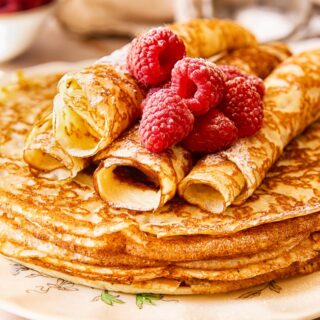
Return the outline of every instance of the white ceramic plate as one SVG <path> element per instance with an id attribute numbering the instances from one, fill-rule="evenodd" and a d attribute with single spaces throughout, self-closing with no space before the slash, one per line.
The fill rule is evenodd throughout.
<path id="1" fill-rule="evenodd" d="M 212 319 L 216 320 L 255 319 L 279 319 L 290 320 L 313 319 L 320 315 L 320 272 L 311 275 L 278 282 L 273 281 L 263 285 L 229 294 L 206 296 L 166 296 L 142 294 L 138 295 L 130 295 L 112 292 L 106 292 L 73 284 L 63 280 L 49 277 L 19 265 L 0 256 L 0 308 L 8 312 L 33 320 L 101 320 L 110 319 L 115 320 L 119 319 L 144 320 L 181 320 L 207 320 Z"/>
<path id="2" fill-rule="evenodd" d="M 116 320 L 120 319 L 143 320 L 181 320 L 207 320 L 212 319 L 216 320 L 269 319 L 282 319 L 286 320 L 297 319 L 313 319 L 320 315 L 320 272 L 310 275 L 279 282 L 273 281 L 263 285 L 234 293 L 209 296 L 166 296 L 142 294 L 138 295 L 130 295 L 107 292 L 72 284 L 63 280 L 49 277 L 23 267 L 0 256 L 0 308 L 11 313 L 33 320 L 102 320 L 109 319 Z M 27 69 L 27 73 L 48 73 L 76 68 L 90 63 L 87 61 L 75 64 L 53 63 Z M 5 79 L 0 77 L 0 83 Z M 6 75 L 5 80 L 11 79 Z"/>

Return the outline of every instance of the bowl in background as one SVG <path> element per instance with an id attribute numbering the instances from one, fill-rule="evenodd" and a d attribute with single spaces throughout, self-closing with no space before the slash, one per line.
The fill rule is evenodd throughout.
<path id="1" fill-rule="evenodd" d="M 54 2 L 24 11 L 10 13 L 0 14 L 0 63 L 13 59 L 28 49 L 32 44 L 36 38 L 43 24 L 53 10 L 55 3 Z"/>

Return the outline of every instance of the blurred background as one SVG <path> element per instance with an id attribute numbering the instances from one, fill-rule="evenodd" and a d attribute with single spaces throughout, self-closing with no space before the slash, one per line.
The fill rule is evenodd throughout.
<path id="1" fill-rule="evenodd" d="M 5 71 L 51 61 L 77 61 L 85 59 L 96 59 L 107 54 L 130 41 L 132 37 L 153 26 L 174 21 L 182 21 L 192 18 L 200 17 L 209 18 L 214 17 L 234 19 L 252 30 L 262 43 L 274 40 L 290 42 L 294 49 L 320 47 L 320 0 L 156 0 L 60 0 L 0 0 L 0 70 Z"/>

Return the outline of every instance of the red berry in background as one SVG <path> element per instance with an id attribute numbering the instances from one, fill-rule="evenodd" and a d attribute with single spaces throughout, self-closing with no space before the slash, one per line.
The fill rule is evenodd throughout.
<path id="1" fill-rule="evenodd" d="M 226 82 L 226 94 L 222 102 L 219 106 L 219 109 L 230 119 L 234 122 L 239 132 L 239 138 L 245 137 L 253 135 L 261 128 L 263 121 L 263 102 L 255 87 L 250 80 L 244 77 L 237 77 Z"/>
<path id="2" fill-rule="evenodd" d="M 139 134 L 142 142 L 148 151 L 157 153 L 161 152 L 183 140 L 192 130 L 194 121 L 194 117 L 183 100 L 176 94 L 169 89 L 164 89 L 156 92 L 149 98 L 145 106 L 139 129 Z"/>
<path id="3" fill-rule="evenodd" d="M 6 13 L 15 12 L 32 9 L 49 3 L 53 1 L 51 0 L 0 0 L 0 13 Z"/>
<path id="4" fill-rule="evenodd" d="M 0 1 L 0 13 L 7 13 L 21 11 L 23 8 L 20 0 L 2 0 L 4 1 Z"/>
<path id="5" fill-rule="evenodd" d="M 192 113 L 197 116 L 204 114 L 217 105 L 222 100 L 225 90 L 225 77 L 223 73 L 219 68 L 219 67 L 207 60 L 195 58 L 184 58 L 176 63 L 172 71 L 171 88 L 180 96 L 187 101 L 187 103 Z"/>
<path id="6" fill-rule="evenodd" d="M 183 141 L 182 145 L 188 150 L 192 152 L 205 153 L 213 153 L 227 148 L 231 146 L 238 138 L 238 130 L 233 122 L 228 118 L 220 111 L 216 109 L 212 109 L 206 114 L 195 119 L 194 126 L 192 131 L 188 137 Z"/>
<path id="7" fill-rule="evenodd" d="M 34 8 L 42 5 L 45 2 L 42 0 L 21 0 L 22 6 L 24 11 L 25 10 L 26 10 Z"/>
<path id="8" fill-rule="evenodd" d="M 244 75 L 240 70 L 240 69 L 235 66 L 231 65 L 219 65 L 219 67 L 225 75 L 226 79 L 226 81 L 230 80 L 238 76 L 244 76 Z"/>
<path id="9" fill-rule="evenodd" d="M 153 86 L 159 86 L 170 79 L 171 71 L 177 61 L 181 59 L 185 56 L 185 46 L 181 39 L 169 29 L 162 27 L 151 29 L 151 30 L 139 37 L 133 40 L 127 57 L 127 64 L 128 70 L 132 76 L 134 76 L 139 82 L 148 87 Z"/>

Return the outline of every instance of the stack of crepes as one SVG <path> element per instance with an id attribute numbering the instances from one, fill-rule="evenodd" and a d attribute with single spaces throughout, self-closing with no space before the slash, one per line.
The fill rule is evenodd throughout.
<path id="1" fill-rule="evenodd" d="M 215 20 L 196 20 L 186 23 L 169 26 L 185 43 L 189 56 L 206 58 L 219 54 L 213 61 L 236 65 L 246 72 L 265 78 L 266 93 L 264 100 L 265 119 L 262 129 L 253 137 L 241 139 L 231 148 L 219 153 L 205 156 L 196 163 L 192 155 L 178 145 L 161 154 L 151 154 L 140 145 L 135 125 L 139 106 L 145 93 L 120 65 L 108 63 L 109 58 L 78 72 L 68 73 L 60 80 L 57 93 L 56 86 L 59 75 L 26 77 L 20 76 L 16 82 L 3 87 L 1 91 L 0 156 L 0 251 L 2 255 L 42 272 L 88 286 L 132 293 L 202 294 L 232 291 L 277 279 L 314 272 L 320 269 L 320 126 L 317 121 L 320 116 L 320 50 L 305 52 L 292 57 L 284 44 L 258 45 L 251 33 L 231 21 Z M 92 170 L 81 171 L 89 165 L 97 166 L 93 177 Z"/>

